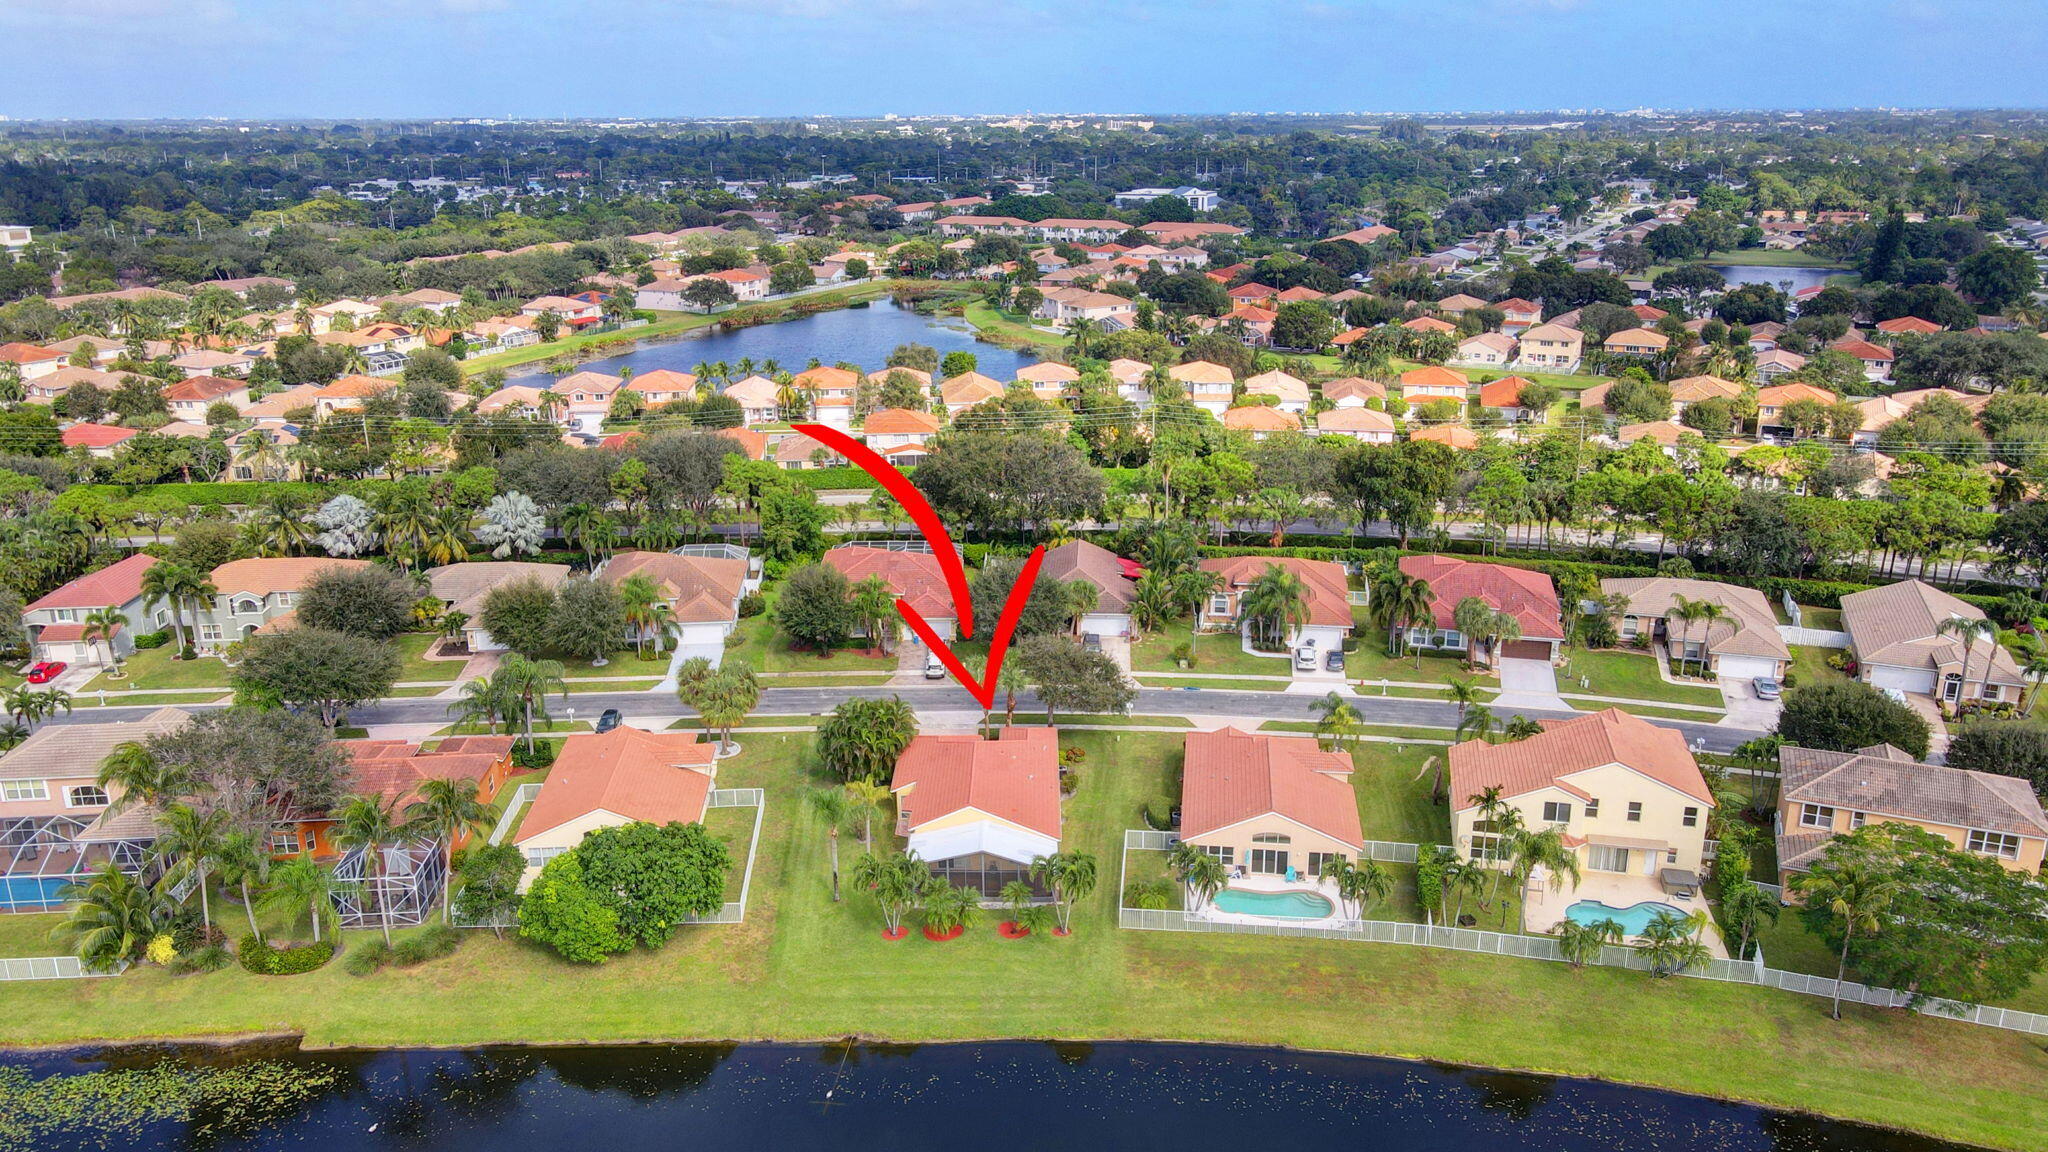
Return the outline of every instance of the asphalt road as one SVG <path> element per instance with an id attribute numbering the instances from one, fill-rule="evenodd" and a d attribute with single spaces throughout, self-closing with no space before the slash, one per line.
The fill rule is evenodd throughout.
<path id="1" fill-rule="evenodd" d="M 1180 689 L 1146 688 L 1139 690 L 1132 712 L 1147 715 L 1312 720 L 1314 696 L 1272 692 L 1247 692 L 1200 688 Z M 950 683 L 909 686 L 843 687 L 771 687 L 764 689 L 755 717 L 787 716 L 794 720 L 819 717 L 847 698 L 899 696 L 923 712 L 972 712 L 980 709 L 964 689 Z M 1347 694 L 1366 722 L 1443 729 L 1447 737 L 1458 721 L 1455 706 L 1435 700 Z M 688 711 L 670 695 L 643 691 L 574 694 L 568 702 L 579 718 L 593 720 L 606 708 L 617 708 L 629 719 L 640 716 L 669 716 Z M 448 722 L 448 701 L 431 698 L 394 698 L 351 711 L 350 724 L 363 727 L 407 723 Z M 1658 718 L 1654 723 L 1679 730 L 1696 748 L 1723 753 L 1764 732 L 1716 724 Z M 44 722 L 51 724 L 92 723 L 129 719 L 153 711 L 151 706 L 88 708 Z M 1537 719 L 1570 717 L 1571 713 L 1530 710 L 1524 714 Z M 1043 707 L 1026 693 L 1018 698 L 1020 713 Z M 551 701 L 550 712 L 561 719 L 565 706 Z"/>

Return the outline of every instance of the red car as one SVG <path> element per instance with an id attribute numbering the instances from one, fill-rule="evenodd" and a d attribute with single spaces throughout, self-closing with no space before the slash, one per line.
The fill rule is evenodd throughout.
<path id="1" fill-rule="evenodd" d="M 65 662 L 45 661 L 34 665 L 26 675 L 26 683 L 39 685 L 48 683 L 62 674 L 69 667 Z"/>

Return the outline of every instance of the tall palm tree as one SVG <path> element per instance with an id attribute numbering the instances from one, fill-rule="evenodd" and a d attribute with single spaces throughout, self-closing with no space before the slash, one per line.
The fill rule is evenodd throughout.
<path id="1" fill-rule="evenodd" d="M 1552 825 L 1538 830 L 1518 829 L 1510 835 L 1508 842 L 1509 862 L 1517 896 L 1517 931 L 1526 933 L 1526 893 L 1529 879 L 1537 867 L 1545 869 L 1552 891 L 1560 891 L 1567 877 L 1575 889 L 1581 881 L 1581 872 L 1576 853 L 1566 845 L 1562 829 Z M 1505 926 L 1505 908 L 1503 908 L 1503 926 Z"/>
<path id="2" fill-rule="evenodd" d="M 860 821 L 862 843 L 864 851 L 872 851 L 874 839 L 873 825 L 876 818 L 884 814 L 893 794 L 888 785 L 873 780 L 857 779 L 845 783 L 842 788 L 848 799 L 849 818 Z"/>
<path id="3" fill-rule="evenodd" d="M 1168 868 L 1183 888 L 1184 906 L 1189 911 L 1200 911 L 1227 882 L 1227 872 L 1221 860 L 1198 847 L 1184 841 L 1168 855 Z"/>
<path id="4" fill-rule="evenodd" d="M 1239 601 L 1239 620 L 1241 625 L 1247 625 L 1252 635 L 1261 635 L 1273 646 L 1284 646 L 1289 634 L 1307 624 L 1309 617 L 1308 596 L 1305 582 L 1299 575 L 1277 564 L 1270 564 L 1246 588 Z"/>
<path id="5" fill-rule="evenodd" d="M 376 882 L 384 876 L 383 847 L 401 842 L 408 831 L 398 813 L 396 799 L 377 796 L 357 796 L 346 799 L 336 814 L 334 833 L 336 843 L 345 850 L 362 850 L 366 887 L 377 904 L 386 946 L 391 942 L 391 902 Z"/>
<path id="6" fill-rule="evenodd" d="M 294 925 L 302 914 L 310 921 L 315 943 L 323 939 L 323 925 L 333 917 L 333 898 L 348 887 L 347 883 L 336 880 L 331 870 L 303 855 L 278 865 L 271 875 L 270 884 L 260 902 L 265 915 L 283 915 Z"/>
<path id="7" fill-rule="evenodd" d="M 2021 666 L 2022 673 L 2033 681 L 2033 688 L 2027 695 L 2024 711 L 2024 716 L 2031 717 L 2045 686 L 2048 686 L 2048 648 L 2037 647 L 2027 654 Z"/>
<path id="8" fill-rule="evenodd" d="M 448 711 L 458 724 L 482 724 L 487 734 L 494 734 L 501 719 L 507 719 L 517 704 L 509 698 L 508 683 L 496 677 L 482 676 L 463 684 L 459 696 L 449 707 Z"/>
<path id="9" fill-rule="evenodd" d="M 119 663 L 114 638 L 119 631 L 131 623 L 130 618 L 117 607 L 108 606 L 94 609 L 84 615 L 82 637 L 88 646 L 89 652 L 96 642 L 105 642 L 108 652 L 108 662 L 117 672 Z"/>
<path id="10" fill-rule="evenodd" d="M 1607 944 L 1621 942 L 1625 931 L 1622 925 L 1610 918 L 1587 923 L 1582 923 L 1567 919 L 1556 925 L 1559 951 L 1566 962 L 1575 969 L 1597 960 Z"/>
<path id="11" fill-rule="evenodd" d="M 432 830 L 441 841 L 444 860 L 442 919 L 447 924 L 451 916 L 453 877 L 453 858 L 457 841 L 467 832 L 487 826 L 496 813 L 480 799 L 477 781 L 470 779 L 436 778 L 423 782 L 418 789 L 419 798 L 408 804 L 403 814 L 408 827 Z"/>
<path id="12" fill-rule="evenodd" d="M 1099 880 L 1096 859 L 1089 853 L 1062 851 L 1050 855 L 1037 857 L 1031 862 L 1030 874 L 1052 894 L 1056 933 L 1063 935 L 1070 933 L 1074 906 L 1094 890 Z"/>
<path id="13" fill-rule="evenodd" d="M 1333 868 L 1326 866 L 1326 877 L 1334 881 L 1340 898 L 1346 904 L 1350 919 L 1360 919 L 1366 910 L 1388 899 L 1394 892 L 1396 884 L 1391 872 L 1382 864 L 1367 857 L 1354 863 L 1338 857 Z"/>
<path id="14" fill-rule="evenodd" d="M 1484 703 L 1481 691 L 1475 677 L 1451 677 L 1441 693 L 1444 699 L 1457 707 L 1457 719 L 1462 722 L 1471 709 Z"/>
<path id="15" fill-rule="evenodd" d="M 658 606 L 666 605 L 666 600 L 651 578 L 646 573 L 635 573 L 620 583 L 617 589 L 622 605 L 625 622 L 633 630 L 636 653 L 644 654 L 644 642 L 650 630 L 655 627 Z"/>
<path id="16" fill-rule="evenodd" d="M 1498 729 L 1498 720 L 1489 709 L 1481 705 L 1474 705 L 1459 722 L 1453 733 L 1459 741 L 1486 738 Z"/>
<path id="17" fill-rule="evenodd" d="M 533 722 L 537 714 L 544 723 L 549 719 L 546 707 L 546 697 L 551 692 L 560 692 L 566 700 L 565 668 L 560 662 L 552 660 L 531 660 L 514 653 L 502 662 L 494 679 L 500 681 L 508 698 L 517 702 L 522 722 L 524 737 L 529 754 L 533 748 Z"/>
<path id="18" fill-rule="evenodd" d="M 211 930 L 210 899 L 211 874 L 218 868 L 228 851 L 229 819 L 226 811 L 218 809 L 203 812 L 180 802 L 162 810 L 157 818 L 159 833 L 151 852 L 157 860 L 166 864 L 165 879 L 174 885 L 188 877 L 195 878 L 201 901 L 203 926 Z"/>
<path id="19" fill-rule="evenodd" d="M 1881 929 L 1881 917 L 1900 890 L 1899 881 L 1881 874 L 1866 861 L 1853 859 L 1808 873 L 1794 879 L 1794 888 L 1808 905 L 1825 907 L 1843 933 L 1832 1010 L 1832 1018 L 1840 1020 L 1840 988 L 1846 977 L 1846 964 L 1852 940 L 1856 934 L 1874 935 Z"/>
<path id="20" fill-rule="evenodd" d="M 1332 691 L 1310 705 L 1317 716 L 1315 730 L 1319 741 L 1326 750 L 1335 750 L 1355 737 L 1363 720 L 1356 709 L 1337 692 Z"/>
<path id="21" fill-rule="evenodd" d="M 1765 921 L 1775 923 L 1783 910 L 1780 901 L 1751 880 L 1744 878 L 1735 882 L 1721 880 L 1719 901 L 1721 914 L 1726 922 L 1739 928 L 1739 945 L 1734 955 L 1736 959 L 1746 959 L 1748 946 L 1758 927 Z M 1722 843 L 1722 852 L 1727 850 L 1725 838 Z"/>
<path id="22" fill-rule="evenodd" d="M 820 788 L 810 792 L 807 797 L 811 810 L 825 825 L 829 844 L 832 900 L 836 904 L 841 900 L 839 841 L 841 833 L 850 818 L 850 807 L 847 795 L 842 789 Z"/>
<path id="23" fill-rule="evenodd" d="M 1995 644 L 1998 630 L 1996 624 L 1984 617 L 1951 616 L 1937 625 L 1937 634 L 1957 637 L 1963 649 L 1961 682 L 1956 703 L 1959 709 L 1964 699 L 1970 695 L 1969 676 L 1975 649 L 1981 640 Z M 1987 652 L 1987 666 L 1994 653 Z"/>
<path id="24" fill-rule="evenodd" d="M 256 918 L 257 901 L 252 890 L 268 883 L 272 858 L 269 845 L 260 841 L 254 833 L 244 829 L 231 832 L 226 836 L 218 864 L 223 881 L 238 887 L 252 936 L 261 941 L 264 935 Z"/>
<path id="25" fill-rule="evenodd" d="M 209 577 L 179 563 L 163 560 L 153 565 L 143 574 L 140 585 L 145 611 L 167 601 L 171 606 L 171 623 L 181 658 L 187 648 L 183 623 L 190 602 L 210 600 L 219 594 Z"/>
<path id="26" fill-rule="evenodd" d="M 100 763 L 96 779 L 97 785 L 110 794 L 109 813 L 117 814 L 138 803 L 162 809 L 190 789 L 192 782 L 189 770 L 180 765 L 166 765 L 141 742 L 129 741 L 116 746 Z"/>

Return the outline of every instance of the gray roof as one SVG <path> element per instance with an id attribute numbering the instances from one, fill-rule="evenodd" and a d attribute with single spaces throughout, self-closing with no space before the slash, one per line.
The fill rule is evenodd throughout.
<path id="1" fill-rule="evenodd" d="M 1692 627 L 1692 634 L 1704 635 L 1710 653 L 1744 655 L 1790 660 L 1791 654 L 1778 631 L 1776 617 L 1761 591 L 1714 581 L 1665 577 L 1605 579 L 1599 583 L 1604 594 L 1622 596 L 1627 602 L 1627 615 L 1666 617 L 1681 596 L 1691 600 L 1706 600 L 1720 605 L 1731 615 L 1733 621 L 1717 622 L 1707 628 Z M 1686 639 L 1685 625 L 1677 621 L 1668 622 L 1672 632 Z"/>
<path id="2" fill-rule="evenodd" d="M 1096 611 L 1107 613 L 1127 613 L 1134 594 L 1134 581 L 1124 575 L 1123 563 L 1113 552 L 1092 543 L 1076 540 L 1047 550 L 1040 573 L 1062 582 L 1082 580 L 1095 586 L 1100 592 Z"/>
<path id="3" fill-rule="evenodd" d="M 104 722 L 82 720 L 43 726 L 0 759 L 0 779 L 33 779 L 88 778 L 96 776 L 102 760 L 119 745 L 174 731 L 189 720 L 188 712 L 167 706 L 136 720 Z"/>
<path id="4" fill-rule="evenodd" d="M 1801 804 L 1812 803 L 1868 813 L 1873 822 L 1886 816 L 1957 828 L 1993 831 L 2048 839 L 2048 817 L 2026 780 L 1920 763 L 1895 747 L 1881 745 L 1846 753 L 1787 746 L 1780 749 L 1783 802 Z"/>
<path id="5" fill-rule="evenodd" d="M 492 589 L 502 584 L 527 577 L 536 578 L 549 588 L 558 585 L 570 576 L 569 567 L 557 564 L 511 561 L 457 562 L 429 569 L 425 574 L 431 594 L 446 603 L 451 610 L 461 611 L 473 619 L 481 612 L 483 600 Z"/>
<path id="6" fill-rule="evenodd" d="M 1983 611 L 1919 580 L 1907 580 L 1841 597 L 1842 622 L 1861 663 L 1958 672 L 1963 664 L 1963 646 L 1959 638 L 1939 632 L 1940 624 L 1953 617 L 1984 619 Z M 2026 683 L 2009 653 L 1993 639 L 1979 642 L 1970 654 L 1971 673 L 1985 676 L 1987 649 L 1991 682 L 2020 686 Z"/>

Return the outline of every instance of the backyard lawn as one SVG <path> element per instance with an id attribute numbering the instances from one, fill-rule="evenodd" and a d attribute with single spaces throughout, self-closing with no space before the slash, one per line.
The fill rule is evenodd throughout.
<path id="1" fill-rule="evenodd" d="M 1445 808 L 1432 802 L 1430 795 L 1436 768 L 1443 767 L 1447 749 L 1435 746 L 1402 747 L 1377 743 L 1362 743 L 1353 753 L 1354 772 L 1351 780 L 1357 794 L 1363 835 L 1370 840 L 1432 844 L 1449 842 L 1449 823 Z"/>
<path id="2" fill-rule="evenodd" d="M 65 948 L 49 940 L 49 933 L 64 919 L 60 913 L 22 913 L 18 914 L 0 914 L 0 957 L 10 958 L 54 956 L 64 954 Z"/>
<path id="3" fill-rule="evenodd" d="M 1671 684 L 1659 676 L 1654 655 L 1615 650 L 1580 650 L 1572 651 L 1557 675 L 1560 692 L 1617 697 L 1669 703 L 1693 704 L 1719 708 L 1725 703 L 1718 687 Z M 1578 684 L 1582 676 L 1591 682 L 1584 688 Z"/>
<path id="4" fill-rule="evenodd" d="M 298 978 L 264 978 L 235 969 L 185 978 L 148 968 L 111 980 L 9 985 L 0 1042 L 47 1043 L 103 1038 L 303 1029 L 307 1046 L 790 1039 L 856 1034 L 911 1042 L 1030 1036 L 1052 1039 L 1167 1039 L 1347 1050 L 1646 1083 L 1934 1132 L 1952 1139 L 2016 1148 L 2048 1147 L 2039 1118 L 2048 1113 L 2048 1051 L 2022 1035 L 1855 1006 L 1831 1023 L 1826 1000 L 1750 987 L 1420 948 L 1267 937 L 1150 933 L 1115 929 L 1116 871 L 1122 829 L 1139 825 L 1142 805 L 1175 799 L 1178 733 L 1071 732 L 1064 743 L 1084 749 L 1077 791 L 1066 801 L 1063 846 L 1095 855 L 1102 881 L 1078 911 L 1074 936 L 999 940 L 986 916 L 952 944 L 883 940 L 877 907 L 847 885 L 843 904 L 831 902 L 825 834 L 801 796 L 812 785 L 799 766 L 809 735 L 750 734 L 743 755 L 720 764 L 720 784 L 769 790 L 764 840 L 745 924 L 688 928 L 661 951 L 631 953 L 595 967 L 570 966 L 522 939 L 472 932 L 456 956 L 358 979 L 335 964 Z M 858 856 L 858 839 L 841 837 L 843 866 Z"/>
<path id="5" fill-rule="evenodd" d="M 1849 678 L 1846 673 L 1829 665 L 1827 660 L 1841 650 L 1807 646 L 1790 646 L 1793 659 L 1791 669 L 1794 683 L 1801 686 L 1835 682 L 1846 682 Z"/>
<path id="6" fill-rule="evenodd" d="M 162 647 L 134 652 L 125 662 L 125 678 L 115 679 L 105 672 L 89 682 L 81 692 L 95 692 L 102 689 L 112 692 L 142 689 L 229 688 L 232 671 L 218 658 L 202 657 L 191 660 L 174 660 L 174 645 L 167 644 Z"/>

